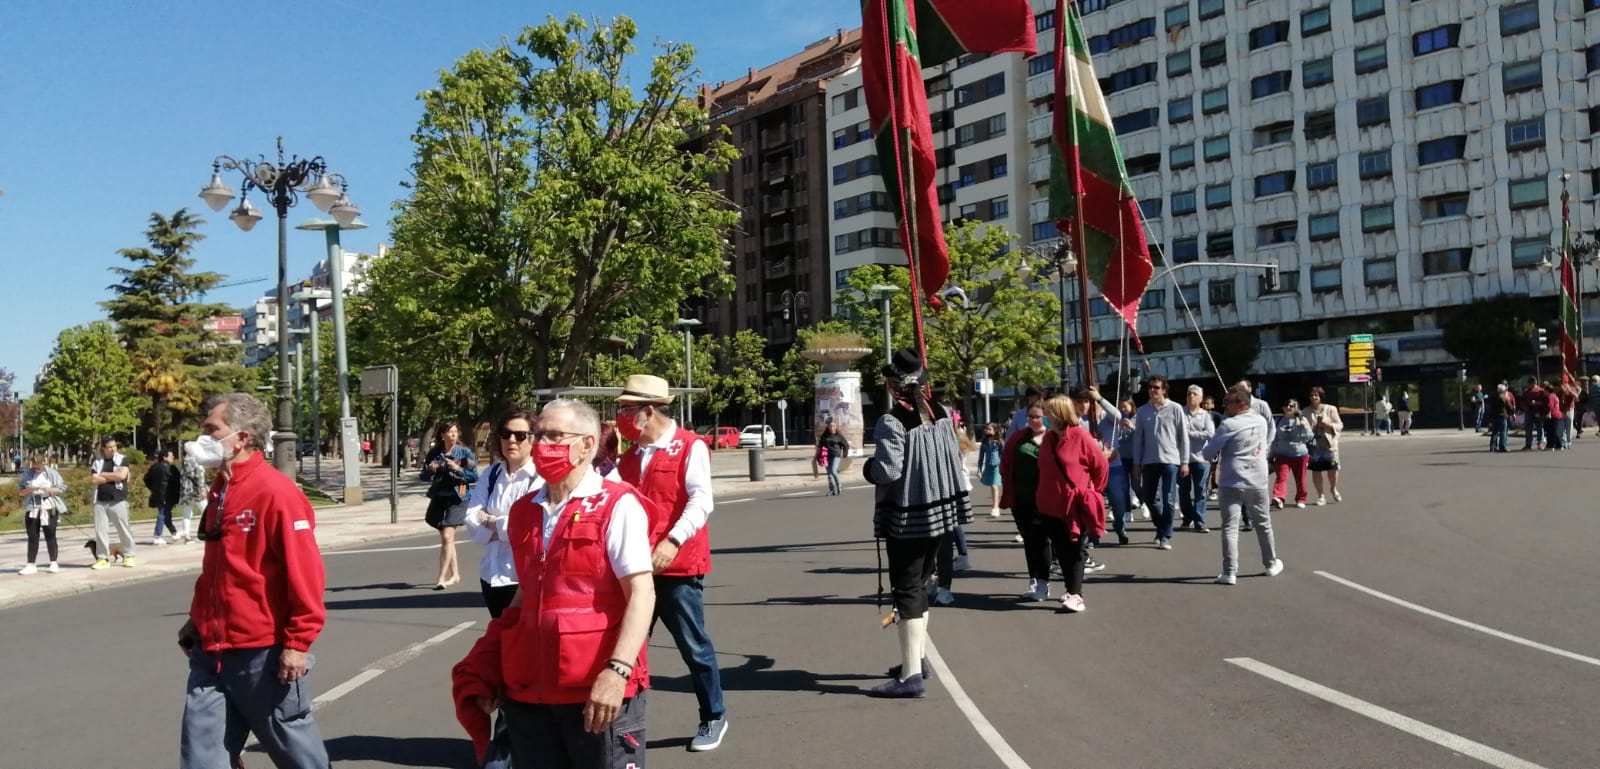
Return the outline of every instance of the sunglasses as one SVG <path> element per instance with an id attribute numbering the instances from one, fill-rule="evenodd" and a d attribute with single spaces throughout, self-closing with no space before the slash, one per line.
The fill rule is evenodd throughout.
<path id="1" fill-rule="evenodd" d="M 582 437 L 588 435 L 588 433 L 563 431 L 557 430 L 543 430 L 532 433 L 533 438 L 539 443 L 552 444 L 560 443 L 565 439 L 571 437 Z"/>
<path id="2" fill-rule="evenodd" d="M 202 514 L 196 538 L 204 542 L 219 541 L 223 538 L 225 531 L 222 524 L 222 508 L 226 493 L 225 491 L 209 502 Z"/>
<path id="3" fill-rule="evenodd" d="M 502 440 L 513 440 L 518 443 L 526 442 L 533 433 L 530 431 L 520 431 L 514 430 L 502 429 L 498 431 L 498 437 Z"/>

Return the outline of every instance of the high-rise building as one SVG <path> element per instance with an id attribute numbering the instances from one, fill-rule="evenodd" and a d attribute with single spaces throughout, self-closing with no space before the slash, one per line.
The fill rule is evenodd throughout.
<path id="1" fill-rule="evenodd" d="M 1595 230 L 1600 176 L 1590 135 L 1600 130 L 1600 108 L 1591 107 L 1591 78 L 1600 68 L 1600 46 L 1592 45 L 1600 0 L 1336 0 L 1251 1 L 1247 0 L 1079 0 L 1083 24 L 1136 193 L 1144 204 L 1153 241 L 1176 271 L 1158 275 L 1138 317 L 1152 371 L 1179 378 L 1210 378 L 1188 311 L 1203 331 L 1244 326 L 1262 334 L 1256 371 L 1327 383 L 1343 381 L 1347 334 L 1374 333 L 1388 382 L 1422 382 L 1425 399 L 1456 374 L 1458 362 L 1444 351 L 1439 310 L 1506 293 L 1554 297 L 1557 276 L 1539 266 L 1561 237 L 1562 174 L 1569 173 L 1574 229 Z M 1055 3 L 1035 0 L 1041 44 L 1038 72 L 1049 71 Z M 1279 287 L 1272 292 L 1256 271 L 1196 266 L 1218 261 L 1268 262 L 1281 264 Z M 1118 322 L 1099 299 L 1091 303 L 1096 339 L 1116 339 Z M 1049 122 L 1050 102 L 1033 101 L 1034 120 Z M 1030 135 L 1038 152 L 1046 148 L 1048 129 Z M 1581 282 L 1597 285 L 1592 266 Z"/>
<path id="2" fill-rule="evenodd" d="M 262 364 L 276 354 L 277 330 L 277 298 L 275 290 L 268 295 L 258 297 L 251 306 L 244 310 L 241 337 L 245 352 L 243 364 L 249 368 Z"/>

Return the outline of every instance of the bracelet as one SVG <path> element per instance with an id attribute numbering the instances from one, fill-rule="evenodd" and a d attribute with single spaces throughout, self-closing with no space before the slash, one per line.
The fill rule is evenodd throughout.
<path id="1" fill-rule="evenodd" d="M 608 664 L 613 664 L 619 665 L 631 671 L 635 666 L 619 658 L 611 658 L 607 660 Z"/>
<path id="2" fill-rule="evenodd" d="M 607 662 L 608 669 L 626 681 L 631 679 L 631 669 L 613 660 Z"/>

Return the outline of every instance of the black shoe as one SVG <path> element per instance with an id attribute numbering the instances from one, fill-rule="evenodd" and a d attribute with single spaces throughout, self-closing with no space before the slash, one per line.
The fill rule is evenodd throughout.
<path id="1" fill-rule="evenodd" d="M 922 677 L 914 675 L 903 681 L 894 678 L 869 690 L 869 696 L 877 698 L 922 698 L 926 695 Z"/>
<path id="2" fill-rule="evenodd" d="M 1253 525 L 1246 523 L 1241 526 L 1241 531 L 1248 532 L 1253 530 Z"/>
<path id="3" fill-rule="evenodd" d="M 1197 533 L 1209 533 L 1210 530 L 1204 524 L 1199 522 L 1195 522 L 1192 527 L 1193 531 Z"/>
<path id="4" fill-rule="evenodd" d="M 1119 532 L 1117 534 L 1119 545 L 1125 545 L 1129 544 L 1129 537 L 1124 533 Z"/>
<path id="5" fill-rule="evenodd" d="M 921 678 L 925 680 L 933 680 L 936 676 L 928 658 L 924 657 L 921 663 Z M 889 669 L 886 673 L 888 677 L 899 680 L 904 664 L 896 664 Z"/>

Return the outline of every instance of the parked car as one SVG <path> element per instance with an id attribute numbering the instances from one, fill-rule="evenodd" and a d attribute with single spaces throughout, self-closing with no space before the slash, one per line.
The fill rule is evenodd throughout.
<path id="1" fill-rule="evenodd" d="M 704 426 L 696 429 L 696 433 L 709 449 L 737 448 L 739 444 L 739 431 L 732 427 L 714 427 Z"/>
<path id="2" fill-rule="evenodd" d="M 776 445 L 776 434 L 770 426 L 762 425 L 748 425 L 743 428 L 738 437 L 738 447 L 743 448 L 758 447 L 772 447 Z"/>

